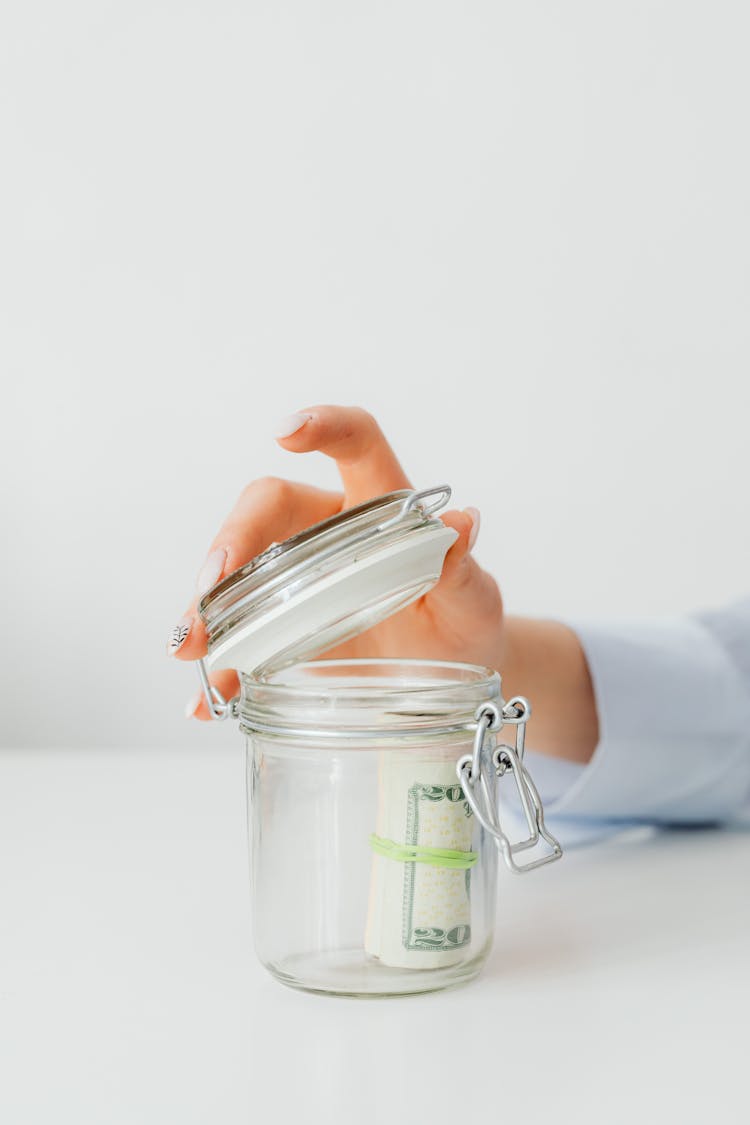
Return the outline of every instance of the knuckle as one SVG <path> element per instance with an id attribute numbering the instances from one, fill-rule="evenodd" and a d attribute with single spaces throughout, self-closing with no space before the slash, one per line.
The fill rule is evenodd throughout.
<path id="1" fill-rule="evenodd" d="M 381 435 L 381 430 L 378 422 L 374 415 L 365 409 L 357 406 L 353 411 L 352 421 L 354 426 L 368 437 L 370 441 L 378 439 Z"/>
<path id="2" fill-rule="evenodd" d="M 374 415 L 363 407 L 354 407 L 354 413 L 358 420 L 364 427 L 377 429 L 379 427 L 377 421 Z"/>
<path id="3" fill-rule="evenodd" d="M 256 501 L 261 498 L 279 502 L 283 501 L 288 495 L 290 486 L 289 482 L 282 478 L 271 476 L 266 476 L 250 482 L 243 490 L 241 498 L 247 501 Z"/>
<path id="4" fill-rule="evenodd" d="M 501 599 L 501 591 L 498 583 L 493 576 L 483 571 L 487 591 L 493 600 L 500 601 Z"/>
<path id="5" fill-rule="evenodd" d="M 483 571 L 482 573 L 485 586 L 485 592 L 488 602 L 496 607 L 496 612 L 502 615 L 503 607 L 503 602 L 501 590 L 497 582 L 492 575 Z"/>

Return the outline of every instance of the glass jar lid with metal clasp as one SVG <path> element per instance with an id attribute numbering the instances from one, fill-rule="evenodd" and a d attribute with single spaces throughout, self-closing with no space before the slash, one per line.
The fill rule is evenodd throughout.
<path id="1" fill-rule="evenodd" d="M 425 594 L 439 580 L 445 556 L 457 534 L 435 515 L 451 498 L 448 485 L 420 491 L 405 490 L 377 497 L 273 546 L 211 588 L 198 605 L 208 636 L 208 654 L 197 666 L 212 718 L 238 717 L 247 740 L 256 944 L 261 961 L 284 983 L 315 991 L 363 995 L 387 995 L 438 989 L 475 975 L 489 951 L 494 925 L 494 878 L 498 851 L 513 873 L 526 872 L 560 858 L 563 850 L 545 826 L 541 799 L 524 763 L 525 730 L 532 708 L 522 696 L 504 702 L 498 672 L 469 665 L 413 660 L 324 660 L 320 654 L 372 627 Z M 513 842 L 499 821 L 497 785 L 511 773 L 528 834 Z M 237 669 L 242 695 L 228 702 L 209 681 L 208 669 Z M 497 738 L 503 727 L 516 731 L 508 744 Z"/>

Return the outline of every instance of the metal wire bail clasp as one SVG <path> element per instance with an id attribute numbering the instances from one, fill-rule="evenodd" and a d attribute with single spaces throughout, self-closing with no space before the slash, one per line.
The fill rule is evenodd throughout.
<path id="1" fill-rule="evenodd" d="M 444 484 L 421 490 L 413 490 L 404 499 L 397 513 L 380 526 L 378 530 L 382 532 L 401 522 L 406 516 L 416 508 L 420 509 L 423 515 L 429 517 L 446 505 L 450 499 L 452 492 L 450 486 Z"/>
<path id="2" fill-rule="evenodd" d="M 523 762 L 526 723 L 530 717 L 531 707 L 526 699 L 520 696 L 514 698 L 500 709 L 490 702 L 478 707 L 475 717 L 477 723 L 472 754 L 463 755 L 457 762 L 456 771 L 466 799 L 482 827 L 494 837 L 508 867 L 513 873 L 522 874 L 558 859 L 562 856 L 562 847 L 545 826 L 542 802 L 532 779 Z M 528 838 L 512 843 L 502 829 L 493 792 L 488 784 L 482 761 L 486 735 L 490 731 L 498 731 L 506 724 L 516 726 L 515 746 L 502 744 L 493 749 L 492 762 L 497 778 L 510 771 L 513 775 L 529 833 Z M 550 852 L 526 863 L 517 863 L 515 858 L 518 853 L 534 847 L 541 839 L 551 848 Z"/>
<path id="3" fill-rule="evenodd" d="M 227 701 L 222 694 L 209 680 L 204 660 L 199 658 L 196 662 L 198 674 L 211 718 L 218 721 L 237 716 L 238 697 Z"/>

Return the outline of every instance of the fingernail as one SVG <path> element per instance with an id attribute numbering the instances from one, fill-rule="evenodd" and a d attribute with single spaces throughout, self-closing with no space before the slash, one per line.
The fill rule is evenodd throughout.
<path id="1" fill-rule="evenodd" d="M 193 622 L 193 618 L 188 615 L 184 615 L 171 631 L 167 647 L 167 654 L 173 656 L 182 646 L 186 640 L 190 632 Z"/>
<path id="2" fill-rule="evenodd" d="M 223 572 L 227 558 L 227 551 L 223 548 L 218 548 L 209 553 L 197 579 L 197 595 L 201 596 L 217 583 Z"/>
<path id="3" fill-rule="evenodd" d="M 474 507 L 468 507 L 464 509 L 465 513 L 469 515 L 472 520 L 472 527 L 469 538 L 468 549 L 472 550 L 476 542 L 479 533 L 481 517 L 478 509 Z"/>
<path id="4" fill-rule="evenodd" d="M 304 426 L 311 418 L 311 414 L 297 412 L 286 417 L 279 422 L 274 436 L 278 439 L 282 439 L 290 436 L 294 434 Z"/>
<path id="5" fill-rule="evenodd" d="M 199 692 L 187 703 L 184 714 L 186 718 L 193 718 L 203 698 L 203 694 Z"/>

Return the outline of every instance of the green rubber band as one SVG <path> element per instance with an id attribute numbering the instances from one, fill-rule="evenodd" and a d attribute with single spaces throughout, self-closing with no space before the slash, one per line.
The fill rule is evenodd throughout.
<path id="1" fill-rule="evenodd" d="M 374 852 L 386 858 L 402 862 L 415 862 L 448 868 L 467 869 L 473 866 L 478 860 L 478 852 L 434 848 L 418 846 L 407 846 L 398 844 L 391 840 L 381 838 L 372 833 L 369 838 L 370 846 Z"/>

